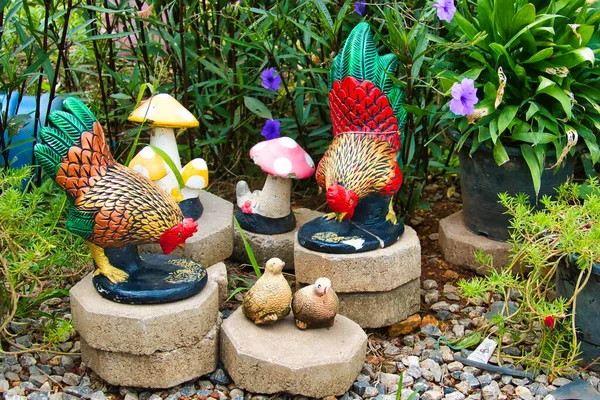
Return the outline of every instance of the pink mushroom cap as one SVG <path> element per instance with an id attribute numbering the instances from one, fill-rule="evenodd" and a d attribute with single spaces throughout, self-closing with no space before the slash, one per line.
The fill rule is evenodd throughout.
<path id="1" fill-rule="evenodd" d="M 301 148 L 295 140 L 289 137 L 279 137 L 279 138 L 263 141 L 258 143 L 251 148 L 249 154 L 255 163 L 260 166 L 263 171 L 271 175 L 283 178 L 293 178 L 304 179 L 312 176 L 315 170 L 315 165 L 311 157 L 305 150 Z"/>

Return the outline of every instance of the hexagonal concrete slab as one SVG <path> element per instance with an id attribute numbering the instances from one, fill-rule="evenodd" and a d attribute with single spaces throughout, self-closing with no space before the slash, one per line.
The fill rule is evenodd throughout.
<path id="1" fill-rule="evenodd" d="M 420 306 L 420 279 L 416 278 L 390 291 L 376 292 L 337 293 L 340 303 L 339 313 L 349 318 L 364 328 L 378 328 L 392 325 L 407 318 L 410 315 L 418 311 Z"/>
<path id="2" fill-rule="evenodd" d="M 460 211 L 440 220 L 439 225 L 439 235 L 438 244 L 445 261 L 458 266 L 462 266 L 470 269 L 479 274 L 485 274 L 488 269 L 486 266 L 482 266 L 475 258 L 475 252 L 480 250 L 485 253 L 493 256 L 494 264 L 499 267 L 503 267 L 509 262 L 509 251 L 512 246 L 506 242 L 496 241 L 474 233 L 468 230 L 465 225 L 463 212 Z"/>
<path id="3" fill-rule="evenodd" d="M 112 352 L 119 352 L 137 355 L 151 355 L 156 352 L 166 352 L 197 345 L 213 327 L 218 315 L 218 284 L 209 279 L 202 291 L 196 295 L 184 300 L 170 303 L 150 305 L 132 305 L 113 302 L 101 297 L 92 284 L 92 274 L 89 274 L 72 288 L 70 292 L 72 314 L 74 327 L 91 348 Z"/>
<path id="4" fill-rule="evenodd" d="M 306 284 L 312 284 L 320 277 L 326 277 L 331 280 L 333 289 L 338 293 L 371 292 L 381 292 L 395 289 L 408 282 L 420 277 L 421 273 L 421 248 L 417 233 L 410 227 L 406 226 L 404 233 L 398 242 L 386 248 L 355 254 L 331 254 L 318 252 L 302 247 L 296 237 L 294 246 L 295 272 L 297 281 Z"/>
<path id="5" fill-rule="evenodd" d="M 331 395 L 341 395 L 349 389 L 360 372 L 363 365 L 366 352 L 367 336 L 359 326 L 347 318 L 338 315 L 332 328 L 301 331 L 297 328 L 291 315 L 271 326 L 257 326 L 246 318 L 240 308 L 224 321 L 221 330 L 221 360 L 237 386 L 252 392 L 270 394 L 284 391 L 289 393 L 320 398 Z"/>
<path id="6" fill-rule="evenodd" d="M 211 266 L 228 258 L 232 255 L 233 249 L 233 204 L 217 196 L 203 190 L 199 196 L 204 208 L 202 216 L 197 220 L 198 224 L 198 231 L 190 238 L 186 241 L 185 249 L 177 249 L 171 255 L 182 256 L 191 259 L 205 267 Z M 141 252 L 156 253 L 162 253 L 160 246 L 157 243 L 140 246 Z"/>
<path id="7" fill-rule="evenodd" d="M 227 271 L 225 263 L 220 262 L 206 269 L 208 276 L 208 278 L 212 280 L 217 283 L 218 287 L 219 309 L 221 310 L 223 307 L 228 295 L 228 284 Z"/>
<path id="8" fill-rule="evenodd" d="M 245 238 L 252 247 L 256 260 L 260 266 L 264 266 L 269 259 L 275 257 L 279 258 L 285 262 L 284 270 L 294 272 L 294 243 L 296 234 L 303 224 L 323 215 L 323 213 L 305 208 L 293 209 L 296 219 L 296 228 L 292 231 L 281 234 L 271 235 L 260 234 L 244 231 Z M 237 229 L 234 229 L 234 248 L 231 258 L 240 262 L 250 263 L 247 253 L 240 235 Z"/>
<path id="9" fill-rule="evenodd" d="M 125 353 L 99 350 L 90 347 L 83 338 L 81 344 L 82 361 L 104 380 L 112 385 L 151 388 L 168 388 L 199 377 L 209 373 L 216 369 L 218 360 L 219 331 L 221 322 L 220 317 L 210 330 L 201 340 L 190 346 L 183 347 L 168 351 L 159 351 L 146 355 L 136 355 Z M 186 324 L 183 320 L 180 324 Z"/>

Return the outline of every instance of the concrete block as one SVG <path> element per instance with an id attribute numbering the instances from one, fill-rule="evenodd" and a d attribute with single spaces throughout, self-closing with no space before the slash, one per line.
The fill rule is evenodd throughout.
<path id="1" fill-rule="evenodd" d="M 302 247 L 296 237 L 294 246 L 295 272 L 297 281 L 304 284 L 312 284 L 320 277 L 326 277 L 331 280 L 333 289 L 338 293 L 371 292 L 380 292 L 389 291 L 421 276 L 421 258 L 420 243 L 416 232 L 406 225 L 404 233 L 398 242 L 386 248 L 355 254 L 331 254 L 313 251 Z"/>
<path id="2" fill-rule="evenodd" d="M 420 306 L 420 279 L 416 278 L 392 290 L 383 292 L 341 293 L 337 293 L 340 303 L 339 313 L 349 318 L 364 328 L 376 328 L 388 326 L 396 323 L 405 319 L 419 310 Z"/>
<path id="3" fill-rule="evenodd" d="M 185 249 L 178 249 L 170 254 L 191 259 L 205 267 L 211 266 L 228 258 L 232 255 L 233 249 L 233 204 L 217 196 L 205 191 L 201 191 L 200 198 L 204 208 L 202 216 L 197 220 L 198 224 L 198 231 L 190 238 L 186 241 Z M 161 247 L 157 244 L 149 244 L 140 246 L 141 252 L 154 253 L 162 253 Z"/>
<path id="4" fill-rule="evenodd" d="M 366 352 L 367 336 L 359 326 L 345 317 L 338 315 L 332 328 L 326 329 L 316 329 L 303 331 L 297 328 L 291 315 L 271 326 L 257 326 L 246 318 L 239 309 L 224 321 L 221 330 L 221 360 L 237 386 L 252 392 L 269 394 L 281 392 L 320 398 L 332 395 L 341 395 L 349 389 L 360 372 L 363 365 Z"/>
<path id="5" fill-rule="evenodd" d="M 269 235 L 260 234 L 244 231 L 245 237 L 251 246 L 257 261 L 261 267 L 265 265 L 268 260 L 273 257 L 277 257 L 286 263 L 284 270 L 294 272 L 294 243 L 296 234 L 302 225 L 314 219 L 323 215 L 323 213 L 305 208 L 293 209 L 296 219 L 296 228 L 292 231 L 283 234 Z M 239 262 L 250 263 L 247 253 L 240 235 L 237 229 L 234 229 L 234 246 L 233 253 L 231 258 Z"/>
<path id="6" fill-rule="evenodd" d="M 466 267 L 482 275 L 486 274 L 488 268 L 480 265 L 475 258 L 474 253 L 480 250 L 485 253 L 493 256 L 494 265 L 498 267 L 503 267 L 509 262 L 509 251 L 512 247 L 509 243 L 493 240 L 484 236 L 478 235 L 468 230 L 465 226 L 463 212 L 460 211 L 440 220 L 439 225 L 439 235 L 438 244 L 445 261 L 458 266 Z"/>
<path id="7" fill-rule="evenodd" d="M 208 268 L 207 269 L 208 278 L 213 281 L 217 283 L 218 289 L 219 309 L 222 309 L 227 298 L 228 294 L 228 282 L 226 265 L 222 261 Z"/>
<path id="8" fill-rule="evenodd" d="M 159 351 L 145 355 L 137 355 L 120 352 L 106 351 L 93 348 L 82 337 L 81 344 L 82 361 L 104 380 L 112 385 L 151 388 L 168 388 L 199 377 L 209 373 L 216 369 L 218 360 L 219 333 L 221 321 L 220 317 L 210 330 L 196 344 L 166 351 Z M 181 325 L 186 323 L 182 320 Z"/>
<path id="9" fill-rule="evenodd" d="M 150 305 L 132 305 L 113 302 L 101 297 L 94 287 L 91 273 L 72 288 L 70 292 L 71 306 L 74 326 L 88 345 L 96 349 L 113 352 L 120 352 L 138 355 L 150 355 L 157 352 L 166 352 L 196 345 L 201 341 L 214 325 L 218 315 L 218 284 L 209 279 L 202 291 L 196 295 L 184 300 L 170 303 Z"/>

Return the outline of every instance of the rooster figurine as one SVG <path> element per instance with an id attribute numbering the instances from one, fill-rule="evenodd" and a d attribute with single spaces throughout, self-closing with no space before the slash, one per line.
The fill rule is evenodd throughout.
<path id="1" fill-rule="evenodd" d="M 330 253 L 357 253 L 388 246 L 396 242 L 404 231 L 404 226 L 397 219 L 392 206 L 393 195 L 400 189 L 402 178 L 398 157 L 401 139 L 400 135 L 407 114 L 402 106 L 403 92 L 388 74 L 394 74 L 397 66 L 397 58 L 392 54 L 378 55 L 368 23 L 360 23 L 353 29 L 342 50 L 335 58 L 330 71 L 329 101 L 334 139 L 321 160 L 316 171 L 316 182 L 325 190 L 327 202 L 333 212 L 308 223 L 301 228 L 298 235 L 299 243 L 310 249 Z"/>
<path id="2" fill-rule="evenodd" d="M 138 255 L 137 244 L 158 242 L 165 254 L 169 254 L 197 231 L 197 223 L 190 218 L 185 220 L 176 202 L 166 193 L 141 174 L 116 162 L 111 155 L 100 124 L 90 110 L 77 98 L 66 98 L 63 104 L 63 111 L 54 111 L 49 116 L 50 126 L 44 127 L 40 132 L 41 143 L 36 144 L 35 153 L 38 161 L 45 171 L 66 192 L 70 202 L 70 213 L 66 224 L 67 229 L 85 239 L 93 258 L 96 269 L 93 280 L 95 287 L 102 296 L 113 301 L 132 304 L 164 303 L 183 299 L 199 292 L 207 282 L 206 269 L 190 261 L 162 255 Z"/>

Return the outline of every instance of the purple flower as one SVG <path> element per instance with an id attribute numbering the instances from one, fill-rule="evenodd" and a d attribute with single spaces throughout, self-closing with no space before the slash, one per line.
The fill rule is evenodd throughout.
<path id="1" fill-rule="evenodd" d="M 478 103 L 477 90 L 474 86 L 474 80 L 465 77 L 460 84 L 455 82 L 451 89 L 451 93 L 453 98 L 450 102 L 450 110 L 457 115 L 471 115 L 474 111 L 474 105 Z"/>
<path id="2" fill-rule="evenodd" d="M 356 1 L 355 4 L 355 12 L 361 16 L 363 16 L 365 12 L 366 8 L 366 4 L 364 2 L 360 1 Z"/>
<path id="3" fill-rule="evenodd" d="M 451 22 L 456 11 L 456 8 L 454 4 L 454 0 L 437 0 L 436 4 L 432 6 L 437 9 L 437 14 L 438 18 L 447 22 Z"/>
<path id="4" fill-rule="evenodd" d="M 278 91 L 282 81 L 281 77 L 278 72 L 275 68 L 268 68 L 261 73 L 262 83 L 262 87 L 269 90 L 274 91 Z"/>
<path id="5" fill-rule="evenodd" d="M 265 137 L 267 141 L 268 140 L 274 139 L 280 137 L 280 121 L 276 120 L 267 120 L 261 132 L 261 135 Z"/>

